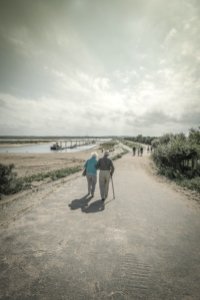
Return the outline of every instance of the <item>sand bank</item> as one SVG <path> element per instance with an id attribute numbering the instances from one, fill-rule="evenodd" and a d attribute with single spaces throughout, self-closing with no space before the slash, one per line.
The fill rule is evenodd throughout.
<path id="1" fill-rule="evenodd" d="M 64 153 L 56 152 L 48 153 L 44 153 L 38 154 L 40 153 L 32 154 L 28 153 L 22 154 L 0 153 L 0 163 L 8 165 L 9 164 L 15 164 L 15 170 L 17 173 L 18 177 L 30 176 L 31 175 L 55 170 L 74 166 L 83 165 L 85 160 L 89 158 L 91 154 L 91 152 L 96 151 L 101 156 L 101 152 L 98 145 L 95 148 L 78 152 Z"/>

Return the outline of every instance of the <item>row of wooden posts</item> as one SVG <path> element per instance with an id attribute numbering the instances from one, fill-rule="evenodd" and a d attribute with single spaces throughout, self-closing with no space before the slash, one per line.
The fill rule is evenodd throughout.
<path id="1" fill-rule="evenodd" d="M 60 150 L 74 148 L 79 147 L 85 145 L 95 144 L 96 142 L 96 140 L 94 139 L 83 139 L 79 140 L 72 140 L 58 141 L 52 146 L 51 147 L 52 150 Z"/>

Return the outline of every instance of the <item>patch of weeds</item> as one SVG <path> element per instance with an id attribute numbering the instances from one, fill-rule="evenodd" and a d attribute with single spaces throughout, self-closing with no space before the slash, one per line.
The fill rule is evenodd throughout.
<path id="1" fill-rule="evenodd" d="M 185 187 L 191 190 L 196 191 L 200 193 L 200 177 L 194 177 L 196 178 L 188 179 L 186 178 L 182 180 L 177 180 L 176 182 L 183 187 Z"/>
<path id="2" fill-rule="evenodd" d="M 70 175 L 80 171 L 81 169 L 82 171 L 82 167 L 81 166 L 78 166 L 74 167 L 62 169 L 57 170 L 50 172 L 49 173 L 50 176 L 49 176 L 52 180 L 56 180 Z"/>
<path id="3" fill-rule="evenodd" d="M 50 178 L 52 180 L 57 180 L 61 178 L 65 177 L 80 171 L 83 168 L 80 166 L 76 166 L 74 167 L 59 169 L 55 170 L 44 173 L 40 173 L 27 177 L 23 177 L 24 181 L 29 182 L 37 181 L 41 181 L 47 178 Z"/>
<path id="4" fill-rule="evenodd" d="M 162 167 L 158 168 L 158 166 L 154 165 L 156 168 L 158 176 L 159 175 L 165 176 L 166 177 L 177 184 L 183 187 L 197 192 L 200 193 L 200 176 L 197 176 L 193 178 L 187 177 L 182 174 L 177 170 L 171 169 L 173 168 Z"/>

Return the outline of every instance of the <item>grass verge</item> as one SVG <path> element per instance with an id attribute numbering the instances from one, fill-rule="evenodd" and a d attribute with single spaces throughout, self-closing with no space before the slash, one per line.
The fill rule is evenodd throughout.
<path id="1" fill-rule="evenodd" d="M 154 162 L 157 172 L 157 174 L 165 177 L 179 185 L 190 190 L 196 191 L 196 192 L 200 193 L 200 176 L 190 177 L 185 176 L 177 170 L 172 169 L 172 168 L 160 166 L 155 164 L 155 160 Z"/>
<path id="2" fill-rule="evenodd" d="M 52 180 L 57 180 L 61 178 L 65 177 L 80 171 L 83 168 L 80 166 L 76 166 L 74 167 L 58 169 L 53 171 L 51 171 L 44 173 L 40 173 L 26 177 L 23 178 L 24 181 L 28 183 L 30 183 L 34 181 L 41 181 L 47 178 L 49 178 Z"/>
<path id="3" fill-rule="evenodd" d="M 11 179 L 6 181 L 4 185 L 4 186 L 1 187 L 1 194 L 8 195 L 17 193 L 24 190 L 30 189 L 32 186 L 32 182 L 38 182 L 48 178 L 52 180 L 53 181 L 63 178 L 80 171 L 81 169 L 82 171 L 82 166 L 77 166 L 68 168 L 64 168 L 44 173 L 40 173 L 33 175 L 25 177 L 19 178 L 17 178 L 15 173 L 12 174 L 15 174 L 11 176 L 13 167 L 12 165 L 12 169 L 9 170 L 9 175 Z"/>
<path id="4" fill-rule="evenodd" d="M 196 178 L 188 179 L 176 180 L 176 183 L 183 187 L 185 187 L 189 189 L 197 192 L 200 193 L 200 177 L 194 177 Z"/>

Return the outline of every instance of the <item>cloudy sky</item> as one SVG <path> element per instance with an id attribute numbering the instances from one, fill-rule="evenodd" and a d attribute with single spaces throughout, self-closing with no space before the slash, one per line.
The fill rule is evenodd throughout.
<path id="1" fill-rule="evenodd" d="M 195 0 L 35 0 L 0 0 L 0 135 L 138 135 L 161 135 L 168 132 L 188 132 L 189 128 L 200 126 L 200 2 Z"/>

